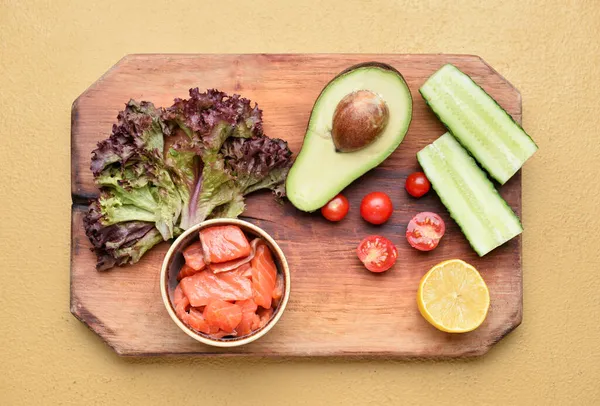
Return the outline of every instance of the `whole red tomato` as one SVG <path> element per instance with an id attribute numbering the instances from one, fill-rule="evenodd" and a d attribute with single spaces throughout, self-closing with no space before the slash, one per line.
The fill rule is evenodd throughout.
<path id="1" fill-rule="evenodd" d="M 429 181 L 426 176 L 423 172 L 414 172 L 408 176 L 406 180 L 405 187 L 407 191 L 411 196 L 416 197 L 420 197 L 424 195 L 429 191 L 431 186 Z"/>
<path id="2" fill-rule="evenodd" d="M 360 211 L 362 218 L 370 223 L 377 225 L 385 223 L 390 217 L 393 211 L 393 205 L 391 200 L 387 194 L 382 192 L 373 192 L 366 195 L 361 202 Z"/>
<path id="3" fill-rule="evenodd" d="M 334 222 L 341 221 L 347 214 L 349 210 L 349 201 L 344 195 L 338 194 L 324 206 L 321 208 L 321 212 L 324 217 L 328 220 Z"/>

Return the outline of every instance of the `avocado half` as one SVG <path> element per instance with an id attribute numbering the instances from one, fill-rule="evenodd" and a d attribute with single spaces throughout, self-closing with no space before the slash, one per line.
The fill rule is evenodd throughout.
<path id="1" fill-rule="evenodd" d="M 385 160 L 399 145 L 405 136 L 412 118 L 412 99 L 410 91 L 402 75 L 394 68 L 386 64 L 375 62 L 369 62 L 353 66 L 342 72 L 327 84 L 317 99 L 312 110 L 301 150 L 288 174 L 286 184 L 286 194 L 295 207 L 303 211 L 311 212 L 320 208 L 356 179 Z M 386 126 L 373 142 L 359 150 L 351 152 L 341 152 L 336 150 L 331 133 L 334 114 L 339 103 L 347 95 L 360 90 L 367 90 L 376 94 L 384 100 L 389 110 L 389 118 Z"/>

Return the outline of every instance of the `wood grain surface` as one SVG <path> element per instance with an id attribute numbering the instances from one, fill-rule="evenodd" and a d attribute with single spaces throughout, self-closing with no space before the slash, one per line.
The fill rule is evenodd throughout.
<path id="1" fill-rule="evenodd" d="M 72 106 L 72 228 L 71 311 L 119 354 L 129 356 L 183 354 L 258 355 L 275 356 L 363 356 L 443 358 L 481 355 L 521 323 L 522 314 L 521 237 L 516 238 L 482 258 L 478 258 L 433 191 L 419 200 L 408 197 L 403 187 L 406 176 L 419 168 L 415 153 L 441 135 L 445 130 L 420 97 L 418 90 L 426 78 L 446 63 L 452 63 L 468 74 L 489 93 L 520 123 L 521 119 L 521 98 L 515 88 L 476 55 L 362 55 L 358 54 L 274 55 L 130 55 L 124 58 L 80 96 Z M 219 349 L 200 344 L 183 333 L 170 319 L 162 303 L 159 288 L 159 271 L 168 243 L 164 243 L 153 249 L 137 264 L 102 273 L 95 270 L 95 259 L 83 229 L 82 220 L 87 200 L 99 194 L 89 169 L 90 155 L 97 142 L 107 137 L 119 111 L 130 98 L 152 101 L 156 106 L 170 106 L 174 97 L 186 97 L 189 87 L 214 88 L 230 93 L 238 93 L 258 103 L 263 112 L 265 134 L 285 139 L 294 153 L 299 151 L 310 112 L 316 97 L 330 79 L 348 66 L 365 61 L 377 61 L 390 64 L 403 74 L 413 95 L 413 119 L 406 138 L 397 150 L 381 165 L 350 185 L 345 192 L 352 205 L 348 217 L 340 223 L 329 223 L 318 214 L 301 213 L 288 202 L 277 204 L 267 192 L 249 196 L 243 218 L 263 228 L 277 240 L 287 257 L 292 275 L 292 292 L 288 306 L 281 320 L 266 336 L 248 346 L 232 349 Z M 420 278 L 434 264 L 449 258 L 460 258 L 478 267 L 490 289 L 491 307 L 487 320 L 477 331 L 461 335 L 443 333 L 430 326 L 420 315 L 416 305 L 416 292 Z M 412 216 L 421 211 L 438 211 L 446 222 L 447 231 L 438 248 L 430 253 L 419 252 L 409 247 L 404 237 L 406 225 Z M 368 234 L 382 234 L 398 246 L 399 260 L 393 269 L 379 275 L 368 273 L 355 256 L 355 247 Z M 362 221 L 358 210 L 362 196 L 373 190 L 387 191 L 394 204 L 394 215 L 384 226 L 371 226 Z M 520 172 L 499 190 L 517 214 L 521 215 L 521 178 Z"/>

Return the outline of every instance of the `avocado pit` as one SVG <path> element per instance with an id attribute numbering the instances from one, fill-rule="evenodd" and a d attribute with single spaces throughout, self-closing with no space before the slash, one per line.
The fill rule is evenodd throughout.
<path id="1" fill-rule="evenodd" d="M 364 148 L 370 144 L 383 132 L 387 125 L 389 117 L 389 110 L 385 101 L 377 94 L 368 90 L 358 90 L 347 95 L 339 102 L 334 113 L 331 133 L 334 145 L 338 152 L 352 152 Z"/>

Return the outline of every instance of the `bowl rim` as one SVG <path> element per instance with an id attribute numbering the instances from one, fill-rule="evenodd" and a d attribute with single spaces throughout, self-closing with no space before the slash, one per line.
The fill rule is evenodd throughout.
<path id="1" fill-rule="evenodd" d="M 275 240 L 265 231 L 261 228 L 249 222 L 238 219 L 232 219 L 222 218 L 220 219 L 213 219 L 204 221 L 193 226 L 186 230 L 172 243 L 163 260 L 160 275 L 160 289 L 163 303 L 167 311 L 171 318 L 179 328 L 189 336 L 202 343 L 210 346 L 228 348 L 240 346 L 250 343 L 260 338 L 270 331 L 279 320 L 286 308 L 290 293 L 291 283 L 289 268 L 285 255 Z M 228 341 L 224 341 L 212 339 L 199 334 L 194 331 L 182 322 L 177 316 L 175 312 L 169 294 L 168 279 L 168 265 L 172 256 L 176 253 L 180 245 L 189 235 L 209 226 L 216 226 L 219 225 L 236 225 L 250 230 L 260 237 L 265 239 L 277 257 L 281 266 L 285 283 L 285 288 L 280 305 L 274 316 L 265 326 L 254 333 L 244 338 Z"/>

